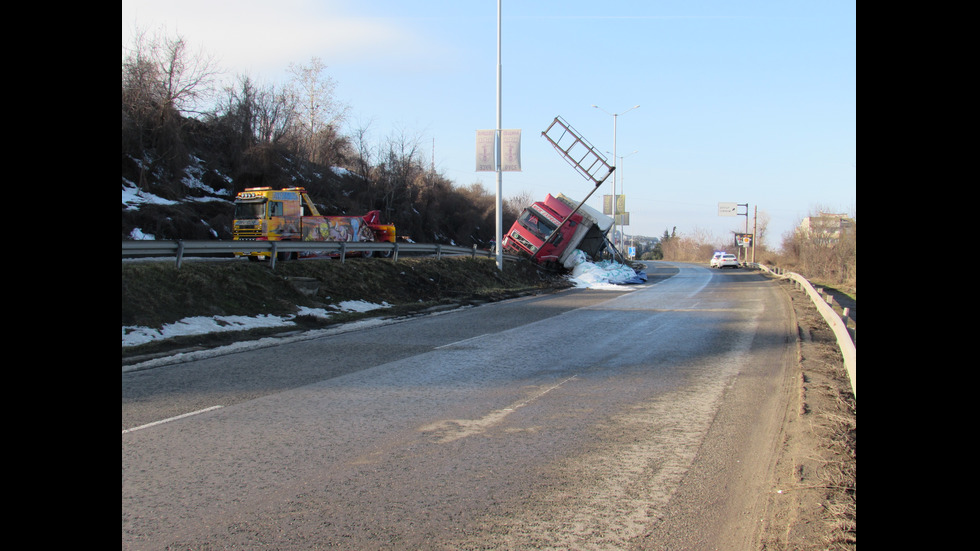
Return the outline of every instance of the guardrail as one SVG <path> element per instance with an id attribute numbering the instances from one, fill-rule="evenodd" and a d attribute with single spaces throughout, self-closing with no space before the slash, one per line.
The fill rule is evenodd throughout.
<path id="1" fill-rule="evenodd" d="M 439 259 L 443 255 L 469 255 L 474 258 L 478 256 L 495 257 L 495 253 L 484 250 L 478 250 L 476 246 L 465 247 L 436 244 L 424 244 L 396 242 L 320 242 L 298 241 L 229 241 L 140 240 L 122 241 L 122 258 L 154 256 L 174 256 L 176 260 L 176 268 L 180 268 L 183 258 L 191 256 L 232 254 L 236 252 L 270 252 L 270 269 L 275 269 L 276 259 L 282 254 L 305 252 L 315 252 L 319 254 L 338 254 L 342 263 L 348 253 L 361 252 L 370 252 L 374 254 L 389 257 L 394 261 L 398 260 L 400 253 L 433 254 Z M 519 261 L 521 257 L 504 254 L 503 259 L 509 261 Z"/>
<path id="2" fill-rule="evenodd" d="M 804 277 L 794 272 L 787 272 L 778 269 L 774 270 L 759 264 L 752 265 L 777 277 L 789 279 L 795 282 L 805 291 L 834 333 L 842 353 L 845 368 L 848 374 L 852 390 L 856 398 L 856 347 L 847 328 L 845 318 L 840 317 L 837 313 L 817 289 Z"/>

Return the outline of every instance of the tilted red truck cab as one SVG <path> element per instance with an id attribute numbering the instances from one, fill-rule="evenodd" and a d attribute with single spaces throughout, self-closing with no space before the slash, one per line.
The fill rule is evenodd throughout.
<path id="1" fill-rule="evenodd" d="M 543 202 L 536 202 L 524 210 L 503 239 L 503 251 L 510 253 L 528 257 L 543 265 L 550 267 L 561 267 L 576 248 L 581 250 L 591 257 L 596 258 L 606 245 L 605 235 L 611 226 L 612 219 L 585 205 L 581 205 L 578 211 L 569 218 L 569 216 L 579 204 L 561 194 L 556 197 L 549 194 Z M 551 240 L 547 239 L 557 230 Z M 562 222 L 568 219 L 562 227 Z"/>

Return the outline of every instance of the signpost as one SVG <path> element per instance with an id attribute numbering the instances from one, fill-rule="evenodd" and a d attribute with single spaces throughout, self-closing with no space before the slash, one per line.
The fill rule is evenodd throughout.
<path id="1" fill-rule="evenodd" d="M 751 245 L 752 235 L 748 233 L 748 204 L 740 204 L 732 202 L 718 202 L 718 216 L 733 216 L 742 215 L 746 217 L 745 226 L 745 234 L 735 233 L 736 246 L 745 250 L 745 260 L 747 263 L 748 255 L 748 249 Z M 740 205 L 746 207 L 745 213 L 738 213 L 737 209 Z M 744 243 L 740 240 L 740 236 L 748 236 L 748 244 Z M 754 259 L 754 246 L 753 248 L 753 261 Z"/>

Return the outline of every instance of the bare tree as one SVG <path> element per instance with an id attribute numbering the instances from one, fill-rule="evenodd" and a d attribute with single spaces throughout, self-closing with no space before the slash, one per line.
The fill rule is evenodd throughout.
<path id="1" fill-rule="evenodd" d="M 235 144 L 237 151 L 241 152 L 255 143 L 256 139 L 257 98 L 258 90 L 251 78 L 245 75 L 237 77 L 236 83 L 226 88 L 224 101 L 216 106 L 214 118 L 221 127 L 227 129 L 231 142 Z"/>
<path id="2" fill-rule="evenodd" d="M 336 84 L 332 78 L 323 75 L 326 66 L 319 57 L 312 57 L 309 65 L 290 64 L 289 70 L 293 75 L 292 83 L 296 90 L 298 114 L 303 124 L 306 137 L 306 152 L 308 160 L 312 163 L 318 162 L 318 153 L 322 148 L 317 142 L 318 138 L 328 137 L 332 134 L 324 130 L 339 123 L 346 115 L 348 108 L 337 101 L 334 96 Z"/>
<path id="3" fill-rule="evenodd" d="M 164 162 L 171 169 L 178 168 L 185 158 L 180 133 L 182 114 L 194 112 L 203 101 L 209 97 L 218 72 L 213 59 L 201 53 L 195 55 L 188 52 L 186 41 L 181 36 L 167 37 L 162 30 L 151 36 L 145 29 L 137 28 L 131 46 L 123 46 L 122 79 L 122 92 L 124 147 L 128 144 L 125 135 L 135 136 L 135 149 L 141 153 L 153 147 L 157 155 L 153 163 Z M 139 189 L 144 189 L 146 182 L 145 174 L 147 159 L 140 159 L 141 167 Z"/>
<path id="4" fill-rule="evenodd" d="M 203 49 L 194 54 L 188 53 L 188 44 L 182 36 L 178 35 L 174 37 L 166 37 L 160 40 L 160 55 L 158 61 L 164 91 L 162 110 L 185 114 L 200 114 L 200 104 L 210 98 L 219 71 L 213 57 L 204 53 Z"/>
<path id="5" fill-rule="evenodd" d="M 807 229 L 801 226 L 784 235 L 782 248 L 784 257 L 783 261 L 808 278 L 841 284 L 856 286 L 856 217 L 844 220 L 841 215 L 822 216 L 831 224 Z M 817 209 L 810 217 L 820 218 L 827 210 Z"/>
<path id="6" fill-rule="evenodd" d="M 273 144 L 277 143 L 286 136 L 295 123 L 297 116 L 297 98 L 291 89 L 287 88 L 276 89 L 274 85 L 259 91 L 257 99 L 257 136 L 260 141 Z"/>
<path id="7" fill-rule="evenodd" d="M 370 124 L 360 126 L 353 131 L 350 146 L 352 150 L 352 154 L 347 162 L 347 168 L 351 170 L 356 174 L 366 178 L 370 176 L 372 161 L 372 149 L 367 139 Z"/>
<path id="8" fill-rule="evenodd" d="M 278 89 L 273 85 L 261 86 L 248 76 L 240 75 L 235 85 L 225 88 L 225 102 L 219 106 L 214 119 L 219 119 L 235 133 L 245 147 L 258 143 L 276 144 L 293 129 L 296 118 L 296 105 L 295 96 L 289 88 Z"/>
<path id="9" fill-rule="evenodd" d="M 765 211 L 760 211 L 755 221 L 755 245 L 758 252 L 765 251 L 767 248 L 765 244 L 768 233 L 768 226 L 771 219 L 770 215 Z"/>
<path id="10" fill-rule="evenodd" d="M 684 234 L 678 234 L 675 227 L 673 233 L 668 236 L 666 229 L 660 244 L 664 260 L 670 260 L 688 262 L 698 262 L 710 258 L 712 252 L 717 248 L 717 244 L 712 243 L 717 239 L 707 231 L 698 227 L 694 228 L 690 235 Z"/>
<path id="11" fill-rule="evenodd" d="M 125 54 L 122 63 L 122 97 L 123 115 L 136 122 L 142 122 L 161 100 L 162 92 L 160 85 L 161 80 L 156 59 L 155 45 L 147 36 L 145 29 L 136 29 L 132 43 L 129 47 L 124 46 L 123 50 Z"/>
<path id="12" fill-rule="evenodd" d="M 509 211 L 515 214 L 515 216 L 520 214 L 525 208 L 531 205 L 535 202 L 535 196 L 530 192 L 525 190 L 518 194 L 502 200 L 504 210 Z"/>
<path id="13" fill-rule="evenodd" d="M 125 54 L 122 63 L 122 112 L 123 144 L 125 148 L 127 135 L 135 143 L 134 150 L 143 152 L 146 147 L 147 130 L 161 100 L 162 92 L 160 86 L 159 68 L 156 62 L 155 44 L 150 40 L 145 29 L 136 28 L 131 46 L 122 48 Z M 139 193 L 146 187 L 146 166 L 145 159 L 139 159 L 140 174 L 137 186 Z"/>
<path id="14" fill-rule="evenodd" d="M 389 215 L 395 210 L 395 205 L 408 196 L 408 191 L 415 178 L 416 174 L 425 172 L 422 162 L 419 157 L 420 149 L 420 143 L 419 138 L 408 138 L 405 134 L 390 137 L 379 156 L 379 164 L 373 169 L 372 178 L 382 199 L 382 210 Z"/>

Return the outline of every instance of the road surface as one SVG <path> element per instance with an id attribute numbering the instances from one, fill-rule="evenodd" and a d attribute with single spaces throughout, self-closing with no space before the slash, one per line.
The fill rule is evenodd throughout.
<path id="1" fill-rule="evenodd" d="M 687 264 L 654 263 L 649 272 L 671 277 L 622 291 L 579 290 L 503 302 L 354 331 L 123 374 L 122 497 L 122 549 L 606 549 L 754 549 L 792 381 L 797 348 L 791 307 L 783 291 L 755 271 L 720 271 Z"/>

